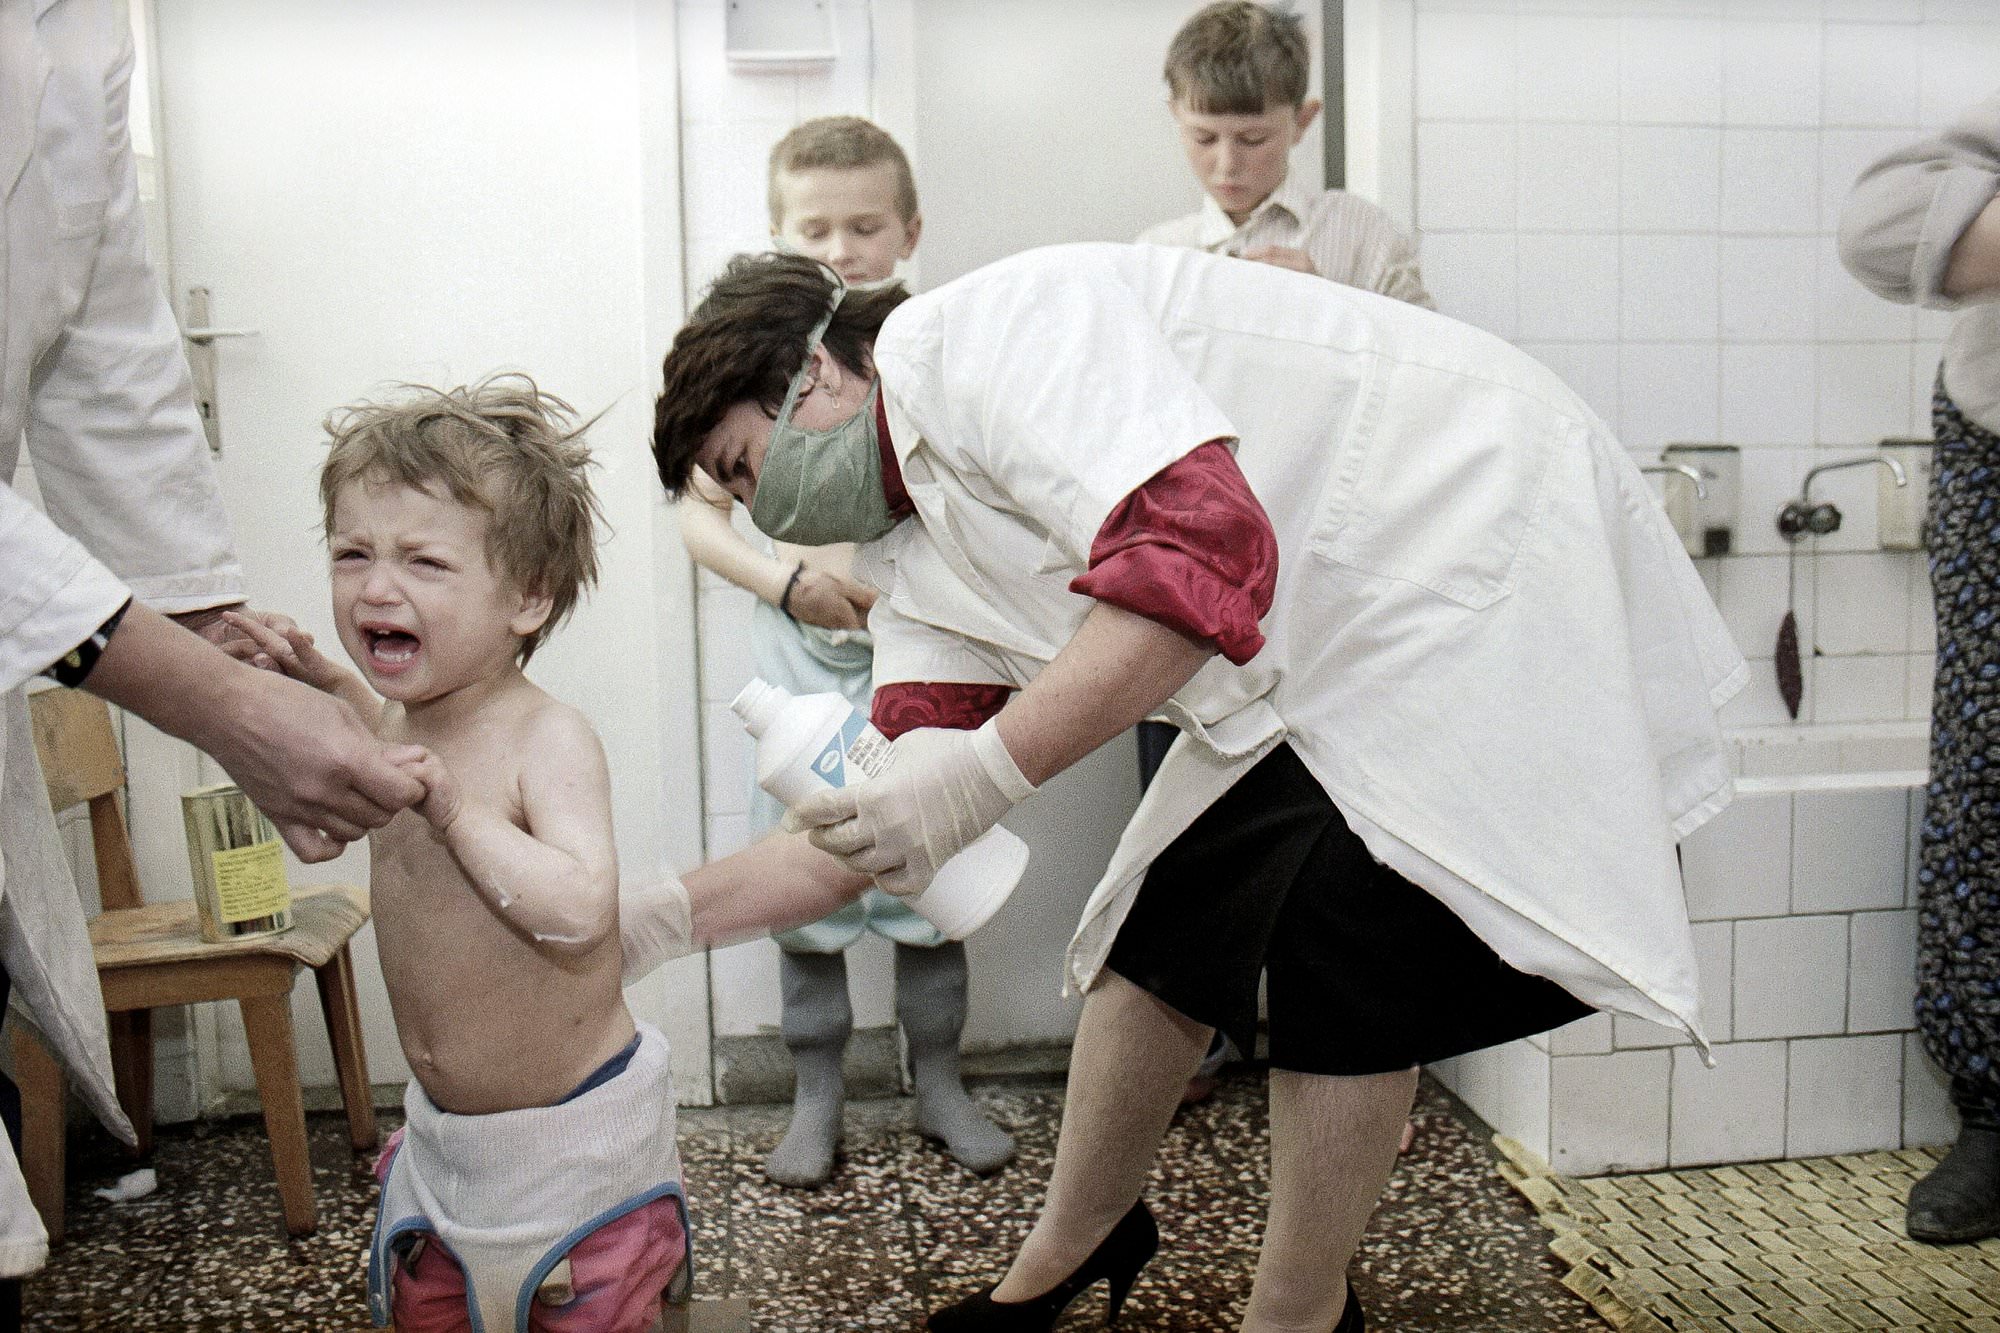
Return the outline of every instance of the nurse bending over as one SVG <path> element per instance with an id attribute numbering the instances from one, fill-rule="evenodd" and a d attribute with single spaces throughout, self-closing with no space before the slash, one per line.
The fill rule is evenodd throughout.
<path id="1" fill-rule="evenodd" d="M 898 751 L 887 774 L 798 807 L 817 845 L 904 895 L 1046 780 L 1147 716 L 1182 730 L 1084 911 L 1067 967 L 1085 993 L 1053 1176 L 1041 1216 L 1000 1282 L 930 1318 L 933 1329 L 1044 1329 L 1093 1281 L 1109 1281 L 1114 1311 L 1158 1240 L 1140 1190 L 1184 1085 L 1217 1028 L 1250 1048 L 1260 975 L 1269 977 L 1271 1208 L 1244 1329 L 1363 1328 L 1345 1270 L 1390 1172 L 1418 1066 L 1610 1009 L 1700 1034 L 1692 954 L 1673 845 L 1728 802 L 1731 785 L 1714 713 L 1745 677 L 1740 655 L 1625 451 L 1556 377 L 1497 338 L 1385 297 L 1234 259 L 1166 248 L 1083 245 L 1028 251 L 914 299 L 897 290 L 849 293 L 821 266 L 793 256 L 738 257 L 711 290 L 667 355 L 653 443 L 663 484 L 677 494 L 697 466 L 745 503 L 760 529 L 780 541 L 860 541 L 861 572 L 877 587 L 874 717 Z"/>

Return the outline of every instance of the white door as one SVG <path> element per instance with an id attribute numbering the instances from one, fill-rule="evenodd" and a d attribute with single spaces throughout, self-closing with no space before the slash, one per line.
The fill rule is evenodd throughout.
<path id="1" fill-rule="evenodd" d="M 337 5 L 253 5 L 234 0 L 152 0 L 169 250 L 177 294 L 207 288 L 212 324 L 256 332 L 217 343 L 215 377 L 223 478 L 254 605 L 292 614 L 333 644 L 315 485 L 328 409 L 404 382 L 459 385 L 498 369 L 524 370 L 586 414 L 605 412 L 591 433 L 609 531 L 601 586 L 533 663 L 534 678 L 593 717 L 610 757 L 621 859 L 628 877 L 692 865 L 699 856 L 697 748 L 689 580 L 646 447 L 659 354 L 682 315 L 672 6 L 614 0 L 558 5 L 521 0 L 353 0 Z M 709 1098 L 707 988 L 702 962 L 690 960 L 633 993 L 634 1008 L 672 1038 L 683 1096 Z M 357 951 L 372 1077 L 379 1083 L 406 1078 L 368 934 Z M 321 1024 L 307 984 L 295 1003 L 307 1082 L 331 1083 Z M 293 865 L 294 883 L 366 879 L 365 848 L 321 868 Z M 224 1015 L 225 1081 L 250 1086 L 240 1032 Z"/>

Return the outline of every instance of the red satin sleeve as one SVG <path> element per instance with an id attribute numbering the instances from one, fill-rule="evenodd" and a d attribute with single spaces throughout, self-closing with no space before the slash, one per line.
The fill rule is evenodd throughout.
<path id="1" fill-rule="evenodd" d="M 871 707 L 871 721 L 891 741 L 908 731 L 926 726 L 968 730 L 975 729 L 1000 711 L 1013 691 L 1011 686 L 954 682 L 901 682 L 880 686 L 875 692 Z"/>
<path id="2" fill-rule="evenodd" d="M 1272 606 L 1279 560 L 1277 542 L 1269 520 L 1224 442 L 1206 443 L 1160 471 L 1124 499 L 1109 515 L 1093 542 L 1088 570 L 1070 583 L 1070 590 L 1142 615 L 1212 645 L 1231 662 L 1241 665 L 1252 658 L 1266 642 L 1257 623 Z"/>
<path id="3" fill-rule="evenodd" d="M 1153 476 L 1114 509 L 1093 540 L 1088 571 L 1071 582 L 1071 590 L 1143 615 L 1215 647 L 1233 663 L 1246 663 L 1265 643 L 1257 622 L 1272 606 L 1279 559 L 1276 540 L 1268 519 L 1224 442 L 1206 443 Z M 898 682 L 877 688 L 871 709 L 873 724 L 891 739 L 918 727 L 977 728 L 1003 708 L 1013 687 L 959 682 Z"/>

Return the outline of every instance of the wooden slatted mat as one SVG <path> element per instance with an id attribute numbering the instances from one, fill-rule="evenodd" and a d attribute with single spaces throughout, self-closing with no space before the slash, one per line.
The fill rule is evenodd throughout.
<path id="1" fill-rule="evenodd" d="M 1534 1206 L 1554 1235 L 1549 1248 L 1570 1267 L 1564 1284 L 1588 1301 L 1614 1328 L 1641 1333 L 1690 1330 L 1767 1333 L 1853 1333 L 1857 1330 L 1921 1330 L 1925 1333 L 2000 1333 L 2000 1237 L 1976 1245 L 1932 1246 L 1911 1242 L 1903 1232 L 1907 1190 L 1938 1160 L 1939 1152 L 1912 1150 L 1584 1179 L 1562 1178 L 1517 1143 L 1500 1136 L 1501 1172 Z"/>

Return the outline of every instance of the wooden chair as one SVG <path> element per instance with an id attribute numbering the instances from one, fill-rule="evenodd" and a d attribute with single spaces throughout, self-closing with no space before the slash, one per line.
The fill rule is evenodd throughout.
<path id="1" fill-rule="evenodd" d="M 153 1085 L 151 1009 L 234 998 L 240 1007 L 271 1148 L 286 1228 L 293 1235 L 309 1234 L 317 1225 L 289 999 L 300 967 L 314 969 L 354 1149 L 370 1152 L 378 1143 L 350 953 L 349 939 L 369 918 L 367 891 L 342 885 L 303 890 L 293 895 L 293 928 L 281 934 L 222 943 L 202 941 L 192 901 L 144 903 L 118 795 L 127 781 L 106 705 L 95 696 L 54 688 L 31 696 L 33 727 L 52 807 L 58 812 L 87 801 L 103 911 L 88 927 L 109 1022 L 118 1097 L 137 1133 L 139 1155 L 150 1153 Z M 66 1087 L 63 1073 L 34 1033 L 17 1024 L 13 1045 L 24 1115 L 22 1163 L 30 1194 L 54 1243 L 63 1237 Z"/>

